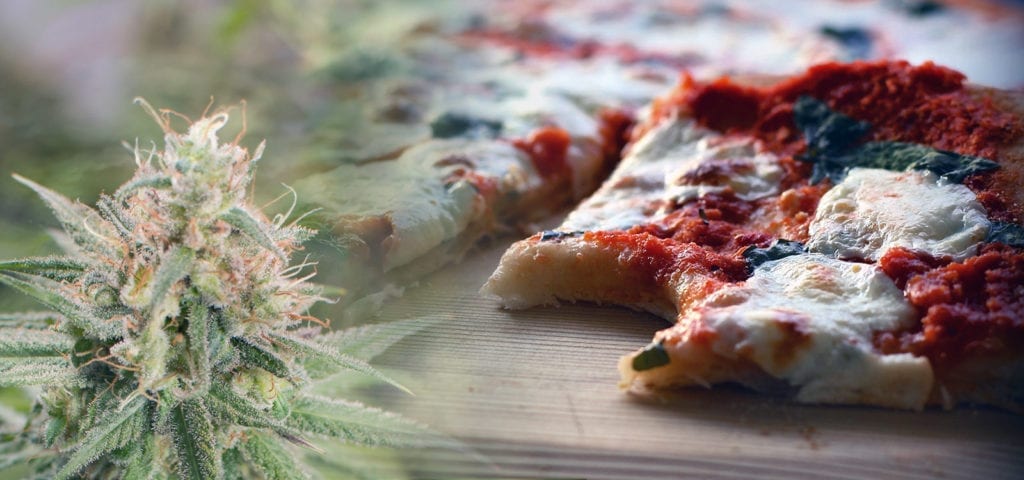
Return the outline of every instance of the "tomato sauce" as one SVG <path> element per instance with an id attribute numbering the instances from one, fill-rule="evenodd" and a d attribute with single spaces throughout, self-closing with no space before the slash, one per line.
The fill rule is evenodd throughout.
<path id="1" fill-rule="evenodd" d="M 513 141 L 514 145 L 528 154 L 534 166 L 543 177 L 548 178 L 560 175 L 568 176 L 572 173 L 567 160 L 567 155 L 571 140 L 570 133 L 559 127 L 548 126 L 537 129 L 526 140 L 518 139 Z"/>
<path id="2" fill-rule="evenodd" d="M 600 136 L 605 168 L 609 170 L 617 164 L 628 141 L 630 131 L 635 123 L 635 116 L 630 112 L 620 109 L 605 108 L 599 111 L 598 115 Z"/>
<path id="3" fill-rule="evenodd" d="M 632 228 L 628 232 L 650 234 L 660 238 L 669 238 L 677 242 L 687 243 L 691 242 L 723 255 L 736 255 L 749 245 L 766 246 L 772 239 L 771 235 L 758 231 L 741 227 L 754 208 L 753 203 L 740 200 L 730 193 L 712 193 L 703 196 L 670 213 L 657 222 Z"/>
<path id="4" fill-rule="evenodd" d="M 803 137 L 793 122 L 793 104 L 801 95 L 808 95 L 823 101 L 835 110 L 872 125 L 868 140 L 902 141 L 923 144 L 968 155 L 997 157 L 999 147 L 1007 145 L 1020 135 L 1021 128 L 1013 115 L 997 109 L 989 99 L 976 97 L 964 88 L 965 77 L 961 73 L 928 62 L 916 67 L 902 61 L 879 61 L 875 62 L 827 63 L 810 68 L 806 73 L 770 87 L 750 87 L 738 84 L 726 77 L 707 83 L 698 83 L 687 75 L 673 94 L 655 103 L 654 118 L 663 118 L 680 109 L 690 113 L 703 125 L 722 132 L 741 132 L 761 138 L 774 152 L 795 153 L 804 147 Z"/>
<path id="5" fill-rule="evenodd" d="M 643 273 L 643 278 L 650 278 L 657 285 L 665 285 L 677 271 L 700 274 L 723 281 L 735 282 L 746 278 L 746 264 L 744 260 L 735 256 L 724 255 L 690 242 L 681 242 L 668 238 L 662 238 L 637 230 L 632 230 L 627 232 L 615 231 L 586 232 L 583 240 L 606 246 L 620 253 L 619 261 L 634 270 Z"/>
<path id="6" fill-rule="evenodd" d="M 988 244 L 982 248 L 980 255 L 961 262 L 951 262 L 902 249 L 890 251 L 880 262 L 883 269 L 899 283 L 904 283 L 906 299 L 922 313 L 921 323 L 906 331 L 877 333 L 874 344 L 884 353 L 908 352 L 928 358 L 939 373 L 954 367 L 965 358 L 991 358 L 1024 350 L 1024 250 L 1000 244 Z"/>

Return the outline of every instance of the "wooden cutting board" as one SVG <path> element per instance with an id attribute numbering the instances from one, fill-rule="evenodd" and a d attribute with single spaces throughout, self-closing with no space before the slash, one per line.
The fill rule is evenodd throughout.
<path id="1" fill-rule="evenodd" d="M 1024 417 L 996 410 L 963 408 L 952 411 L 907 412 L 865 408 L 798 405 L 733 388 L 691 389 L 656 398 L 639 398 L 619 390 L 616 366 L 619 356 L 646 344 L 664 321 L 647 314 L 611 307 L 576 305 L 520 311 L 502 311 L 494 300 L 481 297 L 476 291 L 496 265 L 507 242 L 482 250 L 462 263 L 427 278 L 382 311 L 385 321 L 430 314 L 449 315 L 449 321 L 403 340 L 374 362 L 414 390 L 414 397 L 383 389 L 374 394 L 374 403 L 416 418 L 467 443 L 489 459 L 491 466 L 448 451 L 419 456 L 412 467 L 417 478 L 728 478 L 970 478 L 975 479 L 1024 478 Z"/>

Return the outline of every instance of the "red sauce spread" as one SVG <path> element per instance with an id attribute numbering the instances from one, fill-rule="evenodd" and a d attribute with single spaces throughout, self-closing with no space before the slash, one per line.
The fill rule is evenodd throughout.
<path id="1" fill-rule="evenodd" d="M 558 127 L 549 126 L 535 130 L 526 140 L 514 140 L 513 145 L 530 155 L 531 161 L 540 174 L 546 178 L 562 174 L 567 175 L 571 173 L 566 158 L 571 139 L 568 132 Z"/>
<path id="2" fill-rule="evenodd" d="M 829 186 L 827 182 L 823 182 L 816 185 L 805 185 L 797 186 L 783 192 L 777 199 L 777 215 L 767 219 L 766 229 L 772 232 L 778 237 L 802 242 L 806 242 L 809 236 L 809 227 L 821 198 L 827 190 Z"/>
<path id="3" fill-rule="evenodd" d="M 810 68 L 806 73 L 770 87 L 746 87 L 724 77 L 710 83 L 699 83 L 687 76 L 673 94 L 655 103 L 654 118 L 664 117 L 679 109 L 689 112 L 703 125 L 724 132 L 741 132 L 761 138 L 774 152 L 795 153 L 804 147 L 803 138 L 793 123 L 793 103 L 802 95 L 809 95 L 825 102 L 833 109 L 873 125 L 868 139 L 912 142 L 969 155 L 996 157 L 1000 146 L 1008 145 L 1021 133 L 1013 115 L 996 109 L 990 99 L 975 97 L 964 88 L 965 77 L 958 72 L 928 62 L 916 67 L 902 61 L 879 61 L 875 62 L 827 63 Z"/>
<path id="4" fill-rule="evenodd" d="M 943 257 L 937 258 L 926 252 L 917 250 L 913 250 L 902 247 L 896 247 L 887 251 L 883 257 L 879 259 L 878 266 L 888 276 L 892 279 L 900 289 L 904 289 L 910 279 L 934 269 L 952 263 L 951 257 Z"/>
<path id="5" fill-rule="evenodd" d="M 1024 223 L 1024 205 L 1016 203 L 1012 197 L 1012 193 L 1006 191 L 995 182 L 996 175 L 974 175 L 965 179 L 965 185 L 975 192 L 979 201 L 985 208 L 990 219 L 1013 223 Z M 1020 188 L 1021 183 L 1019 178 L 1005 183 L 1012 185 L 1016 184 L 1016 188 Z"/>
<path id="6" fill-rule="evenodd" d="M 1015 354 L 1024 348 L 1024 251 L 1001 244 L 990 244 L 983 247 L 980 254 L 965 261 L 929 268 L 939 260 L 902 251 L 890 254 L 893 258 L 883 264 L 902 278 L 907 276 L 905 294 L 909 302 L 924 313 L 917 327 L 902 332 L 883 332 L 876 335 L 875 344 L 884 353 L 908 352 L 928 358 L 939 373 L 954 367 L 965 358 L 991 358 L 1006 354 Z"/>
<path id="7" fill-rule="evenodd" d="M 771 235 L 755 230 L 746 229 L 741 226 L 754 208 L 753 204 L 737 199 L 732 193 L 710 193 L 667 215 L 658 222 L 632 228 L 629 233 L 645 233 L 661 238 L 668 238 L 681 243 L 694 243 L 718 253 L 726 255 L 736 255 L 752 243 L 764 248 L 772 239 Z"/>
<path id="8" fill-rule="evenodd" d="M 630 266 L 634 271 L 642 272 L 644 278 L 650 278 L 656 285 L 665 285 L 677 271 L 700 274 L 723 281 L 738 281 L 746 278 L 746 263 L 740 258 L 720 254 L 693 243 L 676 241 L 669 238 L 663 238 L 637 231 L 622 232 L 610 231 L 584 233 L 584 241 L 606 246 L 620 253 L 619 262 Z"/>
<path id="9" fill-rule="evenodd" d="M 635 122 L 635 118 L 632 113 L 619 109 L 606 109 L 599 110 L 598 118 L 599 122 L 599 133 L 601 137 L 601 144 L 606 168 L 611 169 L 621 159 L 623 150 L 628 142 L 629 138 L 629 133 Z"/>

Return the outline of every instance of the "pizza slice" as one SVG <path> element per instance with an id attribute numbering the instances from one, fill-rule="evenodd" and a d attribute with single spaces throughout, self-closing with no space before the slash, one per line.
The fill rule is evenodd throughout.
<path id="1" fill-rule="evenodd" d="M 512 245 L 483 289 L 511 309 L 573 300 L 609 303 L 650 311 L 674 323 L 646 347 L 622 358 L 623 385 L 639 390 L 733 382 L 764 391 L 788 393 L 800 402 L 874 405 L 910 409 L 970 402 L 1020 409 L 1024 401 L 1024 197 L 1024 131 L 1020 119 L 1024 106 L 1019 95 L 965 84 L 962 74 L 928 63 L 915 67 L 903 61 L 819 65 L 793 78 L 746 85 L 725 78 L 706 83 L 687 78 L 668 95 L 656 100 L 615 173 L 556 228 Z"/>
<path id="2" fill-rule="evenodd" d="M 725 73 L 792 73 L 819 61 L 914 54 L 922 45 L 935 46 L 951 19 L 957 19 L 970 39 L 1008 30 L 1004 22 L 982 18 L 973 12 L 945 10 L 912 16 L 887 2 L 862 2 L 854 6 L 765 10 L 755 3 L 657 1 L 611 5 L 597 0 L 561 3 L 504 1 L 485 6 L 460 1 L 402 12 L 402 21 L 380 27 L 369 42 L 340 53 L 324 76 L 337 80 L 321 87 L 331 98 L 311 110 L 335 112 L 315 128 L 329 148 L 301 167 L 309 176 L 296 184 L 300 198 L 316 200 L 323 241 L 334 251 L 321 255 L 323 280 L 347 288 L 346 303 L 370 294 L 370 306 L 428 272 L 459 259 L 483 238 L 517 229 L 536 219 L 573 204 L 596 189 L 620 156 L 622 134 L 636 111 L 674 83 L 682 67 L 701 75 Z M 745 187 L 748 199 L 786 189 L 785 168 L 760 158 L 744 178 L 756 183 L 765 175 L 779 177 Z M 892 43 L 890 32 L 910 32 L 903 43 Z M 971 53 L 988 57 L 1002 55 L 1003 47 Z M 666 137 L 681 129 L 666 127 Z M 693 194 L 701 189 L 679 185 Z"/>

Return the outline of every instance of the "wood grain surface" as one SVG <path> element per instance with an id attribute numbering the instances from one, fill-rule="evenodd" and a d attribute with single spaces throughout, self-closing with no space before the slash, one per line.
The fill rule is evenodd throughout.
<path id="1" fill-rule="evenodd" d="M 641 398 L 619 390 L 616 364 L 619 356 L 646 344 L 665 322 L 650 315 L 613 307 L 577 305 L 506 312 L 476 292 L 496 264 L 507 243 L 494 245 L 431 277 L 382 310 L 385 321 L 433 313 L 448 317 L 448 321 L 403 340 L 374 362 L 403 381 L 417 394 L 410 397 L 385 388 L 375 394 L 375 403 L 405 413 L 463 441 L 489 460 L 487 464 L 453 451 L 437 451 L 411 456 L 417 478 L 572 478 L 605 479 L 704 478 L 878 478 L 905 479 L 958 478 L 987 479 L 1024 478 L 1024 417 L 996 410 L 964 408 L 948 411 L 903 412 L 869 408 L 800 405 L 732 388 L 692 389 L 652 398 Z"/>

